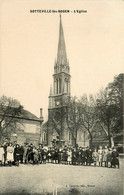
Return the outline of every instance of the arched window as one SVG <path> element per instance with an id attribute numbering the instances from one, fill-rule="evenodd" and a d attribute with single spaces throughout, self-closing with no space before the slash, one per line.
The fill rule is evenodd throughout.
<path id="1" fill-rule="evenodd" d="M 61 93 L 61 79 L 59 77 L 59 93 Z"/>
<path id="2" fill-rule="evenodd" d="M 43 136 L 43 140 L 46 141 L 46 132 L 44 132 Z"/>
<path id="3" fill-rule="evenodd" d="M 66 82 L 67 88 L 66 86 L 67 90 L 67 94 L 68 92 L 68 81 Z"/>
<path id="4" fill-rule="evenodd" d="M 58 94 L 58 86 L 59 82 L 58 84 L 58 79 L 56 79 L 56 94 Z"/>
<path id="5" fill-rule="evenodd" d="M 65 87 L 64 91 L 67 92 L 67 79 L 65 77 L 65 84 L 64 87 L 65 85 L 64 89 Z"/>

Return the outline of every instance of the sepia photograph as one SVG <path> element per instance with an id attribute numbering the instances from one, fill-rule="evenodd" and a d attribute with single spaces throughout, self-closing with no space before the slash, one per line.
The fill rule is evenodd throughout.
<path id="1" fill-rule="evenodd" d="M 124 144 L 123 140 L 124 124 L 124 39 L 124 1 L 110 0 L 29 0 L 0 0 L 0 195 L 124 195 L 123 179 L 124 175 Z"/>

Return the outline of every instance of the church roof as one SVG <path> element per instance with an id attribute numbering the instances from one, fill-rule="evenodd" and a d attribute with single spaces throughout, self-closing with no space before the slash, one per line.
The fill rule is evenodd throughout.
<path id="1" fill-rule="evenodd" d="M 60 18 L 59 33 L 59 39 L 58 46 L 57 61 L 57 65 L 66 64 L 67 64 L 67 58 L 66 49 L 64 35 L 62 23 L 61 15 L 60 14 Z"/>
<path id="2" fill-rule="evenodd" d="M 42 127 L 45 128 L 48 126 L 48 121 L 44 123 L 43 123 Z"/>

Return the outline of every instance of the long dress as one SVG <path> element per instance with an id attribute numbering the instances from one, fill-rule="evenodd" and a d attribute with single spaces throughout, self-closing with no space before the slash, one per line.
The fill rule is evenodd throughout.
<path id="1" fill-rule="evenodd" d="M 2 161 L 3 163 L 4 157 L 4 151 L 3 147 L 0 147 L 0 161 Z"/>
<path id="2" fill-rule="evenodd" d="M 107 162 L 108 150 L 109 149 L 105 149 L 103 155 L 103 161 L 106 162 Z"/>
<path id="3" fill-rule="evenodd" d="M 98 161 L 98 152 L 94 151 L 92 155 L 92 157 L 95 163 L 96 162 Z"/>
<path id="4" fill-rule="evenodd" d="M 37 149 L 33 149 L 34 157 L 33 161 L 34 159 L 34 163 L 37 163 L 38 161 L 38 153 Z"/>
<path id="5" fill-rule="evenodd" d="M 68 155 L 67 161 L 70 162 L 72 161 L 72 152 L 71 151 L 67 151 L 67 155 Z"/>
<path id="6" fill-rule="evenodd" d="M 12 161 L 10 162 L 14 161 L 14 155 L 13 157 L 14 151 L 14 147 L 12 146 L 8 146 L 7 149 L 7 161 Z"/>
<path id="7" fill-rule="evenodd" d="M 103 151 L 104 150 L 100 149 L 98 151 L 98 158 L 99 162 L 102 162 L 103 160 Z"/>

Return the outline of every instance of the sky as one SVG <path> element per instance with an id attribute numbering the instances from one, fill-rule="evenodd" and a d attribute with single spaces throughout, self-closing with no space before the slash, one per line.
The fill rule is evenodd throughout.
<path id="1" fill-rule="evenodd" d="M 0 96 L 4 95 L 18 99 L 25 108 L 37 116 L 40 117 L 40 108 L 43 108 L 43 115 L 45 120 L 47 119 L 48 105 L 48 99 L 50 87 L 53 81 L 54 62 L 57 56 L 57 51 L 59 31 L 59 15 L 58 10 L 69 10 L 69 13 L 61 13 L 67 54 L 69 61 L 71 76 L 71 95 L 79 97 L 85 94 L 96 94 L 102 87 L 106 87 L 108 83 L 113 81 L 114 76 L 124 72 L 124 1 L 109 1 L 71 0 L 62 1 L 60 0 L 55 1 L 49 0 L 29 0 L 24 0 L 20 1 L 16 0 L 1 0 L 0 3 L 0 79 Z M 30 13 L 30 10 L 51 10 L 51 13 Z M 83 13 L 79 13 L 75 10 L 83 10 Z M 58 11 L 54 14 L 52 10 Z"/>

